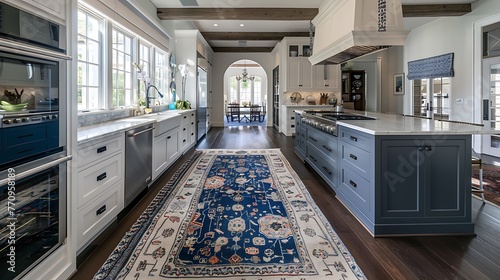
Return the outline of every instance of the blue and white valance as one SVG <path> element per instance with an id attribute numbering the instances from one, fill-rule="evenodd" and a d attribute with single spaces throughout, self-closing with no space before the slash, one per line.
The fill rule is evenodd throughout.
<path id="1" fill-rule="evenodd" d="M 447 77 L 454 77 L 453 63 L 454 53 L 449 53 L 442 55 L 408 62 L 408 73 L 407 77 L 409 80 L 422 79 L 434 78 Z"/>

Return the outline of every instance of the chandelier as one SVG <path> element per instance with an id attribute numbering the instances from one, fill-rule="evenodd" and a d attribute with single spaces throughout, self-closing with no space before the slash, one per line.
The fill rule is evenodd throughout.
<path id="1" fill-rule="evenodd" d="M 238 81 L 247 82 L 248 80 L 253 81 L 255 78 L 255 76 L 250 76 L 247 71 L 246 66 L 246 59 L 245 61 L 245 65 L 244 67 L 241 75 L 236 76 L 236 78 Z"/>

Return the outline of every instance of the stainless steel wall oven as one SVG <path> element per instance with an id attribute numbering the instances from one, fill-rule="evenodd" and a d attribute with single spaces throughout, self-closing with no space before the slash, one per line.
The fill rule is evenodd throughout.
<path id="1" fill-rule="evenodd" d="M 65 36 L 61 31 L 65 31 L 65 27 L 51 22 L 0 2 L 0 269 L 3 279 L 20 279 L 64 243 L 67 235 L 67 161 L 71 158 L 67 152 L 67 76 L 67 62 L 69 58 L 65 53 Z"/>

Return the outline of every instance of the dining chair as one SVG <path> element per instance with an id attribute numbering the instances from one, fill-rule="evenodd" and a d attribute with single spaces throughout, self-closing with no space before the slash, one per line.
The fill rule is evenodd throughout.
<path id="1" fill-rule="evenodd" d="M 259 122 L 263 122 L 265 119 L 267 112 L 266 107 L 266 103 L 264 102 L 262 102 L 262 108 L 259 115 Z"/>
<path id="2" fill-rule="evenodd" d="M 251 105 L 250 108 L 250 121 L 256 121 L 260 120 L 261 105 Z"/>
<path id="3" fill-rule="evenodd" d="M 231 121 L 235 121 L 236 119 L 239 123 L 241 121 L 240 114 L 240 108 L 239 104 L 229 104 L 228 107 L 230 113 L 229 113 L 231 120 Z"/>

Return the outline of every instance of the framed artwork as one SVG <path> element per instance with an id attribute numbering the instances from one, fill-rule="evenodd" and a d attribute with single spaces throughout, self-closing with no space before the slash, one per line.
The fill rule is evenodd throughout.
<path id="1" fill-rule="evenodd" d="M 394 95 L 404 95 L 404 73 L 397 73 L 399 74 L 394 74 L 394 84 L 393 82 L 394 90 Z"/>

